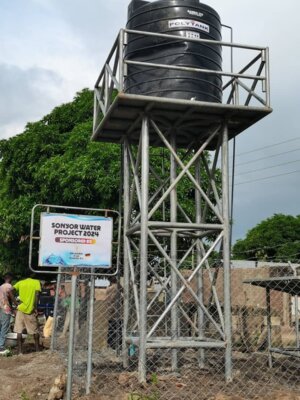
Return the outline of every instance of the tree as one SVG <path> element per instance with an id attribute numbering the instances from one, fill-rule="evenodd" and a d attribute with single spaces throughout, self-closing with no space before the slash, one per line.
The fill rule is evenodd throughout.
<path id="1" fill-rule="evenodd" d="M 23 133 L 6 140 L 0 142 L 0 273 L 9 269 L 20 275 L 27 268 L 28 250 L 28 235 L 30 227 L 30 215 L 32 207 L 38 203 L 83 207 L 119 209 L 120 180 L 121 168 L 120 162 L 121 150 L 119 145 L 105 143 L 91 142 L 93 111 L 93 92 L 85 89 L 76 95 L 73 101 L 55 108 L 52 112 L 39 121 L 27 124 Z M 178 192 L 178 196 L 184 209 L 193 212 L 194 202 L 194 191 L 188 191 L 188 179 L 184 178 Z M 162 159 L 162 149 L 151 148 L 152 160 L 152 168 L 163 178 L 161 165 Z M 156 190 L 159 183 L 155 177 L 150 180 L 150 195 Z M 203 170 L 202 183 L 205 189 L 208 185 L 207 177 Z M 168 175 L 169 161 L 166 155 L 166 176 Z M 216 183 L 220 185 L 220 174 L 217 172 Z M 211 214 L 208 219 L 213 219 Z"/>
<path id="2" fill-rule="evenodd" d="M 109 204 L 110 208 L 118 208 L 118 197 L 120 177 L 120 148 L 116 145 L 91 142 L 93 107 L 93 93 L 86 89 L 77 94 L 73 102 L 57 107 L 39 122 L 27 124 L 24 132 L 7 140 L 0 140 L 0 272 L 9 269 L 21 274 L 23 270 L 27 268 L 28 246 L 27 236 L 29 231 L 31 209 L 37 203 L 104 208 Z"/>
<path id="3" fill-rule="evenodd" d="M 237 241 L 233 248 L 233 257 L 236 259 L 261 260 L 276 261 L 298 261 L 300 258 L 300 216 L 295 217 L 290 215 L 277 214 L 261 222 L 255 227 L 248 232 L 245 239 Z"/>

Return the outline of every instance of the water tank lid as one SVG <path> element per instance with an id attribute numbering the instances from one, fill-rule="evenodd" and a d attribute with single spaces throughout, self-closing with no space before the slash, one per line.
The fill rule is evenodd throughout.
<path id="1" fill-rule="evenodd" d="M 129 5 L 128 8 L 128 15 L 131 16 L 138 10 L 143 11 L 142 8 L 147 8 L 147 11 L 154 9 L 163 7 L 164 5 L 169 6 L 170 6 L 173 1 L 174 5 L 174 6 L 178 5 L 178 0 L 132 0 Z M 181 4 L 182 2 L 186 3 L 187 8 L 188 7 L 204 8 L 208 11 L 207 12 L 212 14 L 216 17 L 221 21 L 220 15 L 216 12 L 216 10 L 206 4 L 203 3 L 198 0 L 181 0 Z M 182 3 L 181 6 L 183 5 Z"/>

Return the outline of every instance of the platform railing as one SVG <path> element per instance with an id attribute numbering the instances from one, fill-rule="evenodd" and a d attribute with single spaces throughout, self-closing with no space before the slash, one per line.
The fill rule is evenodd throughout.
<path id="1" fill-rule="evenodd" d="M 94 132 L 102 118 L 107 114 L 116 94 L 125 92 L 124 82 L 129 65 L 164 69 L 168 71 L 172 70 L 193 72 L 210 75 L 214 75 L 222 77 L 223 83 L 223 100 L 222 104 L 228 105 L 266 108 L 270 108 L 270 75 L 269 48 L 265 47 L 255 46 L 226 42 L 202 39 L 189 38 L 165 34 L 122 29 L 119 34 L 113 46 L 97 80 L 95 85 L 94 122 Z M 198 43 L 220 46 L 224 49 L 227 48 L 235 50 L 234 59 L 238 60 L 245 56 L 245 51 L 252 53 L 246 55 L 249 60 L 245 62 L 242 68 L 235 67 L 229 71 L 225 70 L 219 71 L 175 65 L 169 65 L 137 61 L 127 60 L 125 56 L 128 34 L 134 34 L 136 37 L 141 36 L 150 36 L 165 39 L 170 39 L 178 41 Z"/>

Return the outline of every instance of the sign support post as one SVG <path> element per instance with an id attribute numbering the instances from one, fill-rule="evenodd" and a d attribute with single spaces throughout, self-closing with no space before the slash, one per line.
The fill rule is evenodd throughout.
<path id="1" fill-rule="evenodd" d="M 92 357 L 95 279 L 98 274 L 104 277 L 114 277 L 119 274 L 121 229 L 122 220 L 119 212 L 115 210 L 41 204 L 37 204 L 32 208 L 29 249 L 29 269 L 35 273 L 57 276 L 54 315 L 54 321 L 51 342 L 51 351 L 55 350 L 57 338 L 56 333 L 59 298 L 59 288 L 62 282 L 62 274 L 71 276 L 71 285 L 70 316 L 68 346 L 66 400 L 72 400 L 74 351 L 76 336 L 77 285 L 80 274 L 90 278 L 90 291 L 88 333 L 87 368 L 86 393 L 90 392 L 92 373 Z M 112 245 L 119 246 L 116 253 L 115 270 L 104 272 L 112 267 Z M 39 253 L 35 252 L 33 241 L 39 241 Z M 38 207 L 46 211 L 40 213 L 40 219 L 36 215 Z M 46 267 L 48 269 L 37 269 L 33 266 Z M 114 232 L 117 232 L 117 240 L 113 240 Z M 66 214 L 65 210 L 71 211 L 73 214 Z M 39 220 L 39 227 L 37 226 Z"/>
<path id="2" fill-rule="evenodd" d="M 57 278 L 55 294 L 54 310 L 53 315 L 53 326 L 51 338 L 51 342 L 50 347 L 51 351 L 54 351 L 56 346 L 56 334 L 57 320 L 58 312 L 59 294 L 59 290 L 61 283 L 61 268 L 59 268 L 59 272 Z"/>
<path id="3" fill-rule="evenodd" d="M 66 400 L 72 400 L 72 394 L 73 372 L 73 358 L 74 350 L 75 328 L 76 309 L 77 291 L 77 278 L 79 274 L 74 268 L 74 272 L 71 275 L 71 293 L 70 316 L 69 338 L 68 345 L 68 360 L 67 377 L 67 381 Z"/>
<path id="4" fill-rule="evenodd" d="M 92 357 L 93 341 L 94 319 L 93 317 L 94 313 L 94 307 L 95 285 L 95 278 L 92 274 L 90 282 L 90 294 L 89 315 L 88 336 L 88 347 L 87 368 L 86 390 L 86 395 L 90 394 L 91 383 L 92 373 Z"/>

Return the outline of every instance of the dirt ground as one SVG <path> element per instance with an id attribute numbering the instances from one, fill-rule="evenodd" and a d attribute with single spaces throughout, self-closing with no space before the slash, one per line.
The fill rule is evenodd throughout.
<path id="1" fill-rule="evenodd" d="M 184 399 L 191 400 L 253 400 L 300 400 L 300 392 L 293 391 L 276 384 L 276 380 L 272 382 L 267 375 L 264 380 L 259 374 L 251 376 L 251 396 L 246 395 L 235 395 L 241 392 L 241 387 L 247 387 L 243 376 L 237 377 L 234 383 L 225 387 L 222 379 L 216 382 L 214 377 L 204 375 L 196 377 L 202 385 L 194 385 L 192 392 L 186 383 L 191 379 L 196 379 L 192 370 L 186 370 L 180 377 L 172 376 L 162 376 L 158 374 L 156 383 L 149 383 L 147 387 L 141 388 L 137 382 L 136 372 L 123 372 L 119 370 L 108 374 L 100 373 L 95 375 L 95 379 L 101 383 L 98 387 L 97 393 L 87 396 L 74 395 L 74 400 L 152 400 L 169 399 L 172 392 L 172 400 L 180 400 Z M 60 357 L 47 350 L 37 353 L 32 352 L 32 348 L 26 347 L 27 354 L 0 358 L 0 400 L 47 400 L 50 390 L 54 383 L 55 378 L 65 371 Z M 209 396 L 203 394 L 203 387 L 215 387 Z M 161 393 L 168 393 L 167 397 Z"/>
<path id="2" fill-rule="evenodd" d="M 49 351 L 44 351 L 37 353 L 31 352 L 27 354 L 19 355 L 14 355 L 10 357 L 0 357 L 0 400 L 47 400 L 50 389 L 54 382 L 54 380 L 63 370 L 60 358 Z"/>
<path id="3" fill-rule="evenodd" d="M 234 378 L 232 383 L 225 384 L 223 368 L 220 368 L 221 355 L 215 352 L 207 353 L 207 363 L 205 369 L 200 369 L 197 365 L 196 353 L 191 350 L 181 353 L 179 366 L 181 374 L 172 374 L 169 367 L 170 360 L 166 363 L 160 359 L 151 358 L 150 354 L 148 360 L 152 370 L 148 377 L 148 383 L 144 388 L 139 385 L 136 371 L 137 365 L 131 365 L 131 372 L 124 372 L 121 364 L 104 359 L 104 354 L 101 360 L 95 360 L 94 367 L 94 396 L 86 397 L 87 400 L 223 400 L 300 400 L 300 384 L 299 363 L 285 357 L 276 357 L 272 370 L 267 365 L 267 353 L 254 353 L 248 354 L 233 352 L 234 366 Z M 154 358 L 158 355 L 153 354 Z"/>
<path id="4" fill-rule="evenodd" d="M 282 392 L 278 391 L 280 392 L 273 392 L 265 396 L 261 397 L 257 397 L 258 400 L 299 400 L 300 396 L 295 395 L 297 394 Z M 128 400 L 128 395 L 121 395 L 118 397 L 105 396 L 97 395 L 93 395 L 95 396 L 84 397 L 84 399 L 89 400 Z M 247 400 L 247 398 L 238 396 L 229 396 L 221 393 L 216 396 L 212 397 L 208 397 L 207 400 Z M 144 400 L 144 398 L 133 397 L 132 400 Z"/>
<path id="5" fill-rule="evenodd" d="M 256 391 L 254 385 L 252 386 L 251 395 L 237 395 L 233 394 L 241 391 L 239 387 L 243 386 L 238 379 L 234 384 L 229 385 L 224 389 L 223 383 L 214 382 L 209 378 L 202 377 L 202 384 L 189 387 L 187 383 L 191 377 L 183 376 L 181 378 L 163 377 L 158 377 L 158 384 L 154 387 L 150 385 L 143 388 L 138 386 L 136 376 L 133 375 L 126 383 L 126 378 L 122 378 L 123 382 L 121 382 L 124 388 L 124 393 L 119 392 L 119 394 L 111 395 L 105 390 L 106 394 L 95 394 L 84 397 L 78 397 L 78 400 L 157 400 L 165 400 L 169 399 L 176 400 L 300 400 L 300 393 L 287 389 L 279 390 L 275 384 L 273 389 L 266 383 L 264 388 L 260 382 L 257 382 Z M 105 387 L 110 379 L 111 388 L 115 383 L 116 388 L 116 381 L 110 376 L 106 382 Z M 116 389 L 110 391 L 116 393 Z M 204 392 L 211 392 L 209 395 Z M 120 375 L 118 381 L 120 384 Z"/>
<path id="6" fill-rule="evenodd" d="M 285 392 L 278 391 L 265 395 L 267 396 L 261 396 L 257 397 L 257 400 L 299 400 L 300 398 L 297 394 L 290 392 Z M 106 395 L 98 395 L 88 396 L 80 399 L 89 400 L 144 400 L 148 399 L 152 400 L 155 397 L 131 397 L 127 394 L 123 395 L 119 395 L 118 397 Z M 233 395 L 233 396 L 220 393 L 217 396 L 207 397 L 207 400 L 247 400 L 247 397 L 242 397 Z M 172 399 L 176 399 L 181 397 L 172 397 Z"/>

